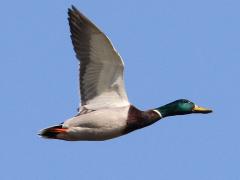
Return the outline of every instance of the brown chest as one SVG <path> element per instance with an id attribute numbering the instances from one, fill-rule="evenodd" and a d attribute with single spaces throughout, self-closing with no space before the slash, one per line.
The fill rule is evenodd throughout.
<path id="1" fill-rule="evenodd" d="M 126 129 L 125 130 L 124 134 L 126 134 L 133 131 L 147 126 L 152 124 L 158 120 L 160 119 L 159 115 L 155 112 L 151 110 L 147 111 L 141 111 L 135 107 L 131 105 L 128 112 L 127 125 Z"/>

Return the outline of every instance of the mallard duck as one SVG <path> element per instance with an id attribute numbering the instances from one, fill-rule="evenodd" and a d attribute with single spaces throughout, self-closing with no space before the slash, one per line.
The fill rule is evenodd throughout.
<path id="1" fill-rule="evenodd" d="M 72 5 L 72 8 L 68 9 L 68 17 L 71 34 L 71 38 L 76 56 L 80 63 L 80 85 L 81 103 L 77 115 L 58 125 L 46 128 L 40 131 L 39 135 L 45 138 L 73 141 L 83 140 L 94 141 L 107 140 L 127 134 L 138 129 L 143 128 L 152 124 L 163 118 L 170 116 L 181 115 L 196 113 L 210 113 L 212 110 L 201 107 L 188 100 L 184 99 L 177 100 L 166 105 L 153 109 L 142 111 L 133 106 L 129 101 L 125 90 L 123 76 L 124 64 L 122 59 L 113 46 L 111 42 L 105 34 L 94 24 Z"/>

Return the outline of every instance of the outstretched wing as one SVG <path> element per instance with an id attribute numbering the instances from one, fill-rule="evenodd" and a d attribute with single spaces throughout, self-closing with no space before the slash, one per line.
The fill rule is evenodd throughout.
<path id="1" fill-rule="evenodd" d="M 102 32 L 89 20 L 73 6 L 68 12 L 69 18 L 68 18 L 70 27 L 72 43 L 77 57 L 80 62 L 80 75 L 79 73 L 80 84 L 81 104 L 80 111 L 84 109 L 90 109 L 94 110 L 104 108 L 115 107 L 119 107 L 124 106 L 129 104 L 126 92 L 125 91 L 123 76 L 124 65 L 122 60 L 120 56 L 116 51 L 107 36 Z"/>

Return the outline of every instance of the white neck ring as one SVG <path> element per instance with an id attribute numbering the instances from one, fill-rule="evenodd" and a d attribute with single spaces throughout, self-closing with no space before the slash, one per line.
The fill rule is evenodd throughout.
<path id="1" fill-rule="evenodd" d="M 157 110 L 152 110 L 155 112 L 161 117 L 159 118 L 163 118 L 162 114 Z"/>

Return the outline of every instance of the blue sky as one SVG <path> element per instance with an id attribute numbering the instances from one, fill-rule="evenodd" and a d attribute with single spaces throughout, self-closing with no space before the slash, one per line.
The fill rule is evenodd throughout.
<path id="1" fill-rule="evenodd" d="M 0 37 L 0 80 L 1 118 L 0 179 L 8 180 L 17 179 L 31 180 L 54 179 L 90 179 L 107 180 L 134 179 L 138 180 L 155 179 L 173 180 L 177 179 L 192 180 L 236 180 L 240 179 L 239 109 L 240 95 L 239 74 L 240 64 L 240 23 L 240 2 L 236 0 L 204 0 L 200 1 L 180 0 L 146 0 L 96 1 L 68 0 L 61 2 L 56 0 L 50 1 L 32 1 L 28 0 L 16 1 L 11 0 L 1 2 L 0 11 L 1 32 Z M 40 139 L 37 135 L 38 130 L 47 126 L 57 124 L 76 114 L 79 101 L 78 92 L 78 64 L 74 54 L 69 36 L 69 29 L 67 19 L 67 9 L 72 3 L 95 23 L 108 35 L 123 58 L 126 66 L 125 73 L 126 87 L 130 101 L 140 109 L 147 109 L 160 106 L 180 98 L 186 98 L 200 105 L 213 108 L 214 113 L 206 115 L 198 115 L 178 116 L 165 119 L 149 127 L 109 141 L 99 142 L 70 142 Z"/>

